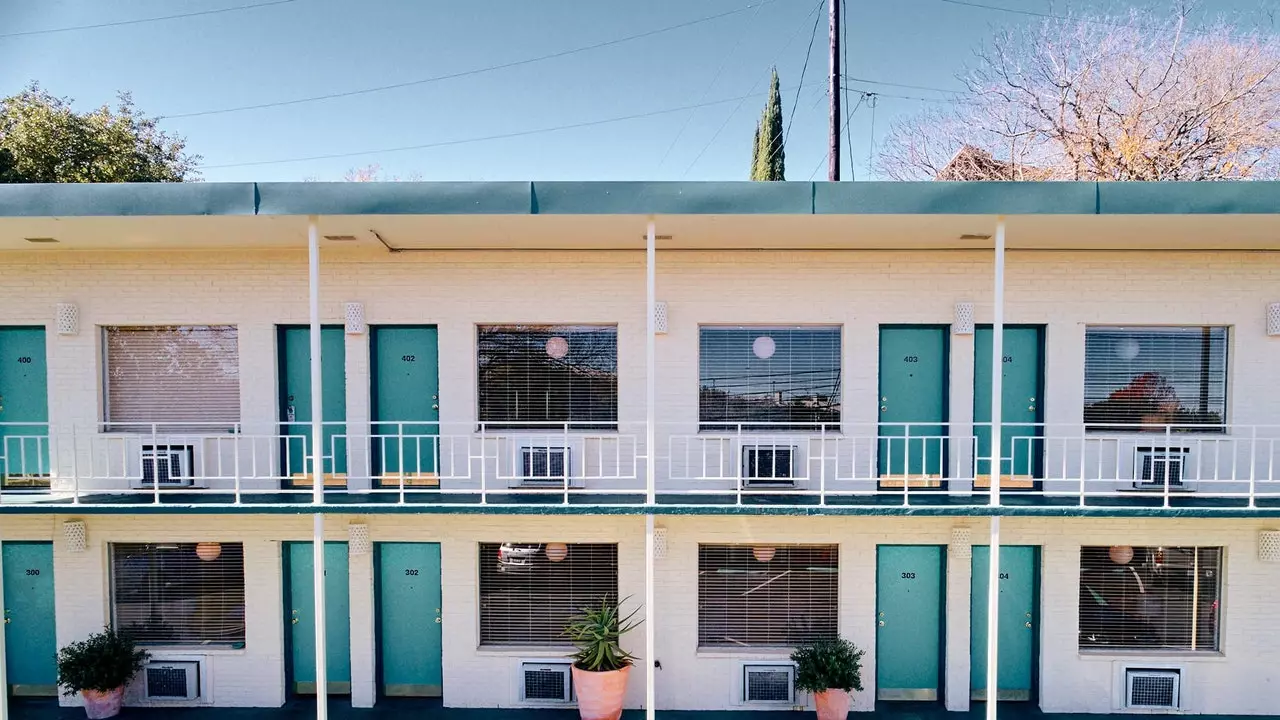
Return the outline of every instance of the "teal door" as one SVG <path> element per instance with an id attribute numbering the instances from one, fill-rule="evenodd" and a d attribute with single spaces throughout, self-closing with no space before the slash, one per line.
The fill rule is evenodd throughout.
<path id="1" fill-rule="evenodd" d="M 1037 554 L 1035 546 L 1005 546 L 1000 549 L 998 648 L 998 700 L 1030 700 L 1035 653 L 1036 618 L 1035 613 L 1035 589 L 1037 585 Z M 971 693 L 974 700 L 986 700 L 987 660 L 989 547 L 975 545 L 972 550 L 971 617 Z"/>
<path id="2" fill-rule="evenodd" d="M 316 694 L 315 655 L 314 566 L 312 543 L 298 542 L 285 544 L 286 622 L 290 647 L 289 687 L 295 694 Z M 329 542 L 325 544 L 326 653 L 328 686 L 330 694 L 349 694 L 351 688 L 349 586 L 348 547 L 346 543 Z"/>
<path id="3" fill-rule="evenodd" d="M 306 459 L 311 455 L 311 427 L 312 413 L 310 371 L 310 343 L 309 328 L 291 326 L 278 328 L 280 415 L 285 440 L 284 467 L 281 473 L 295 486 L 310 486 L 313 482 Z M 323 470 L 326 485 L 345 486 L 346 460 L 346 443 L 334 440 L 336 436 L 345 434 L 346 404 L 345 379 L 345 337 L 341 327 L 324 327 L 321 331 L 322 396 L 324 429 Z"/>
<path id="4" fill-rule="evenodd" d="M 939 546 L 902 546 L 882 545 L 877 548 L 877 646 L 876 657 L 877 679 L 877 698 L 883 700 L 938 700 L 941 685 L 944 566 L 943 548 Z"/>
<path id="5" fill-rule="evenodd" d="M 0 332 L 0 478 L 6 486 L 47 484 L 49 469 L 47 420 L 47 378 L 45 329 L 36 327 L 1 327 Z"/>
<path id="6" fill-rule="evenodd" d="M 948 329 L 943 326 L 885 326 L 880 329 L 878 465 L 882 486 L 900 486 L 908 476 L 912 486 L 938 487 L 945 473 L 947 434 Z"/>
<path id="7" fill-rule="evenodd" d="M 1043 328 L 1038 326 L 1005 326 L 1003 342 L 1001 464 L 1002 487 L 1034 488 L 1034 479 L 1039 473 L 1042 455 Z M 974 429 L 976 440 L 976 484 L 980 487 L 989 487 L 991 474 L 991 358 L 993 334 L 991 326 L 977 327 L 974 340 L 975 348 Z"/>
<path id="8" fill-rule="evenodd" d="M 371 335 L 372 416 L 373 420 L 375 477 L 385 486 L 399 486 L 402 470 L 405 485 L 438 486 L 439 385 L 438 374 L 438 343 L 436 327 L 386 326 L 372 328 Z"/>
<path id="9" fill-rule="evenodd" d="M 9 688 L 13 695 L 56 696 L 56 643 L 54 613 L 54 587 L 52 542 L 12 542 L 4 544 L 0 559 L 3 563 L 3 587 L 5 650 Z"/>
<path id="10" fill-rule="evenodd" d="M 380 682 L 385 696 L 415 696 L 438 697 L 442 696 L 442 662 L 440 545 L 432 543 L 380 543 L 377 547 L 377 582 L 376 586 Z"/>

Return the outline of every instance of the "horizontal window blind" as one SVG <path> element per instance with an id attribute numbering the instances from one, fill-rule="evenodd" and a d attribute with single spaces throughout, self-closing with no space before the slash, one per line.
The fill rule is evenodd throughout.
<path id="1" fill-rule="evenodd" d="M 798 429 L 815 428 L 816 424 L 839 425 L 841 409 L 841 329 L 836 327 L 772 328 L 724 328 L 702 327 L 699 340 L 700 420 L 713 426 L 760 423 L 760 429 L 779 429 L 778 424 Z"/>
<path id="2" fill-rule="evenodd" d="M 1228 329 L 1224 327 L 1088 327 L 1086 331 L 1085 356 L 1085 423 L 1092 429 L 1118 429 L 1124 425 L 1220 425 L 1226 421 Z"/>
<path id="3" fill-rule="evenodd" d="M 1081 649 L 1117 649 L 1213 651 L 1218 650 L 1218 620 L 1220 616 L 1222 548 L 1109 546 L 1081 548 L 1079 621 Z"/>
<path id="4" fill-rule="evenodd" d="M 816 639 L 836 636 L 838 632 L 838 545 L 749 546 L 739 545 L 700 545 L 699 550 L 698 609 L 699 615 L 698 644 L 705 647 L 792 646 Z"/>
<path id="5" fill-rule="evenodd" d="M 562 633 L 568 621 L 586 607 L 597 606 L 604 600 L 617 601 L 618 556 L 615 544 L 501 543 L 481 543 L 479 550 L 480 614 L 480 641 L 486 645 L 542 645 L 563 646 L 571 643 Z"/>
<path id="6" fill-rule="evenodd" d="M 208 559 L 201 558 L 194 543 L 162 544 L 115 543 L 111 545 L 112 605 L 114 628 L 130 633 L 139 643 L 186 645 L 219 644 L 239 645 L 245 642 L 245 589 L 243 547 L 241 543 L 205 544 L 202 551 Z M 216 544 L 216 556 L 211 552 Z"/>
<path id="7" fill-rule="evenodd" d="M 573 423 L 577 426 L 611 428 L 618 418 L 617 331 L 614 326 L 481 326 L 478 330 L 478 396 L 480 421 L 502 425 Z"/>
<path id="8" fill-rule="evenodd" d="M 148 430 L 152 423 L 168 424 L 166 429 L 177 432 L 188 429 L 223 429 L 240 421 L 240 384 L 237 328 L 229 326 L 170 326 L 166 327 L 105 327 L 106 385 L 105 420 L 115 430 Z"/>

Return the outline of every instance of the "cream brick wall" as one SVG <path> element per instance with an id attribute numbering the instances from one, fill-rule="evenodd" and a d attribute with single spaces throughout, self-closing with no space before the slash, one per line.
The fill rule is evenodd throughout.
<path id="1" fill-rule="evenodd" d="M 878 325 L 893 323 L 950 324 L 955 302 L 975 301 L 978 322 L 990 322 L 991 279 L 990 253 L 967 251 L 905 252 L 672 252 L 658 254 L 658 297 L 669 304 L 670 332 L 657 338 L 658 433 L 693 431 L 697 420 L 698 326 L 704 324 L 833 324 L 843 326 L 843 414 L 850 432 L 870 433 L 878 418 Z M 82 330 L 78 336 L 48 335 L 50 420 L 62 427 L 91 428 L 101 417 L 100 327 L 124 324 L 229 323 L 240 329 L 242 419 L 247 433 L 270 433 L 277 419 L 274 325 L 307 321 L 306 257 L 287 251 L 53 253 L 7 252 L 5 277 L 0 283 L 0 324 L 50 324 L 57 301 L 79 304 Z M 620 421 L 633 424 L 645 418 L 643 254 L 623 251 L 545 252 L 433 252 L 392 255 L 345 251 L 323 252 L 321 297 L 324 322 L 341 323 L 344 301 L 362 301 L 369 324 L 436 324 L 439 328 L 440 420 L 463 428 L 475 419 L 475 325 L 487 323 L 615 323 L 619 326 Z M 1084 328 L 1089 324 L 1220 324 L 1232 326 L 1228 421 L 1241 424 L 1280 423 L 1269 368 L 1280 362 L 1280 339 L 1264 335 L 1265 303 L 1275 301 L 1280 257 L 1266 252 L 1012 252 L 1008 255 L 1006 322 L 1047 325 L 1045 419 L 1051 426 L 1082 421 Z M 972 420 L 973 338 L 952 336 L 950 410 L 959 437 Z M 347 337 L 348 418 L 355 433 L 369 418 L 368 336 Z M 951 454 L 954 471 L 967 443 L 956 439 Z"/>
<path id="2" fill-rule="evenodd" d="M 1040 546 L 1039 698 L 1045 712 L 1107 713 L 1120 708 L 1122 687 L 1118 674 L 1121 666 L 1181 666 L 1185 710 L 1195 713 L 1268 714 L 1280 703 L 1280 653 L 1275 646 L 1273 589 L 1280 586 L 1280 566 L 1257 560 L 1257 533 L 1269 524 L 1260 520 L 1005 518 L 1002 530 L 1004 544 Z M 840 550 L 840 633 L 868 651 L 863 674 L 866 691 L 855 698 L 855 709 L 872 710 L 876 672 L 876 547 L 882 544 L 948 545 L 955 525 L 971 527 L 975 544 L 986 544 L 987 520 L 978 518 L 661 516 L 656 523 L 667 532 L 667 555 L 656 562 L 657 702 L 659 709 L 743 709 L 737 701 L 742 661 L 786 659 L 784 650 L 700 650 L 697 645 L 697 548 L 699 544 L 838 543 Z M 109 618 L 107 543 L 217 540 L 245 542 L 247 641 L 244 650 L 175 649 L 173 654 L 207 656 L 215 705 L 274 706 L 284 701 L 284 673 L 280 543 L 310 538 L 309 516 L 87 516 L 89 547 L 85 553 L 68 554 L 59 531 L 65 516 L 25 517 L 4 525 L 3 540 L 54 540 L 57 634 L 60 646 L 98 629 Z M 618 542 L 620 596 L 644 598 L 643 517 L 332 515 L 326 521 L 326 537 L 346 541 L 349 522 L 368 523 L 373 542 L 439 542 L 442 550 L 444 702 L 450 707 L 511 707 L 518 704 L 518 660 L 565 656 L 567 649 L 480 648 L 478 622 L 478 545 L 483 542 Z M 1083 545 L 1217 545 L 1225 548 L 1220 653 L 1091 653 L 1078 650 L 1079 548 Z M 950 553 L 947 561 L 945 675 L 947 708 L 963 711 L 969 704 L 969 564 Z M 368 706 L 374 699 L 376 648 L 371 556 L 351 558 L 351 616 L 353 704 Z M 644 675 L 633 673 L 626 705 L 643 706 Z M 626 647 L 639 655 L 643 648 L 642 631 L 627 636 Z"/>

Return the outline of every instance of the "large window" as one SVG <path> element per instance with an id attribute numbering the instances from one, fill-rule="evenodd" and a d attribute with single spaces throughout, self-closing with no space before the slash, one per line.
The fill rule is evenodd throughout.
<path id="1" fill-rule="evenodd" d="M 699 388 L 700 419 L 706 429 L 734 428 L 741 424 L 756 429 L 817 429 L 823 425 L 839 425 L 841 405 L 841 330 L 837 327 L 807 327 L 793 328 L 759 327 L 731 328 L 704 327 L 700 329 Z"/>
<path id="2" fill-rule="evenodd" d="M 1222 548 L 1112 546 L 1114 547 L 1081 547 L 1079 611 L 1080 645 L 1081 650 L 1096 649 L 1214 651 L 1218 649 L 1221 594 Z"/>
<path id="3" fill-rule="evenodd" d="M 153 423 L 168 425 L 167 430 L 196 429 L 224 429 L 239 422 L 240 414 L 240 384 L 237 328 L 228 326 L 170 326 L 166 327 L 105 327 L 105 421 L 115 430 L 149 430 Z"/>
<path id="4" fill-rule="evenodd" d="M 1086 330 L 1085 400 L 1084 417 L 1086 425 L 1095 430 L 1117 430 L 1136 425 L 1159 426 L 1168 424 L 1187 426 L 1179 429 L 1219 429 L 1226 419 L 1228 330 L 1224 327 L 1091 327 Z"/>
<path id="5" fill-rule="evenodd" d="M 174 645 L 242 645 L 245 640 L 245 589 L 243 547 L 241 543 L 201 543 L 149 544 L 119 543 L 110 545 L 113 625 L 119 630 L 128 632 L 140 643 Z"/>
<path id="6" fill-rule="evenodd" d="M 698 610 L 698 642 L 704 647 L 792 646 L 816 639 L 836 636 L 838 632 L 838 545 L 749 546 L 739 545 L 701 545 L 699 549 Z"/>
<path id="7" fill-rule="evenodd" d="M 570 643 L 562 633 L 569 619 L 587 607 L 618 599 L 617 580 L 618 573 L 617 544 L 503 543 L 481 543 L 479 550 L 480 619 L 480 642 L 484 645 L 564 646 Z"/>
<path id="8" fill-rule="evenodd" d="M 494 424 L 546 426 L 568 423 L 578 428 L 611 429 L 618 420 L 617 349 L 617 329 L 611 326 L 481 326 L 478 330 L 478 380 L 479 420 Z"/>

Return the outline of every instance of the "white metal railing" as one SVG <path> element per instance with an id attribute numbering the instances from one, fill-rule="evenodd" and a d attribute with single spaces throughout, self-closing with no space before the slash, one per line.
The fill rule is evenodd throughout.
<path id="1" fill-rule="evenodd" d="M 368 493 L 372 502 L 519 504 L 524 503 L 643 504 L 646 494 L 646 463 L 654 463 L 655 493 L 660 503 L 682 505 L 750 504 L 765 496 L 772 502 L 849 506 L 928 505 L 944 497 L 949 504 L 982 506 L 990 503 L 989 426 L 984 424 L 910 423 L 883 424 L 659 423 L 652 457 L 645 446 L 645 423 L 445 423 L 407 420 L 355 425 L 323 423 L 322 480 L 328 493 Z M 0 423 L 0 498 L 34 495 L 75 503 L 103 496 L 138 496 L 137 502 L 161 503 L 170 497 L 203 496 L 205 502 L 309 502 L 313 484 L 309 425 L 279 424 L 255 427 L 239 424 L 152 423 L 64 429 L 43 424 Z M 1254 508 L 1259 499 L 1280 499 L 1280 425 L 1116 425 L 1090 428 L 1079 424 L 1008 424 L 1004 424 L 999 474 L 1006 504 L 1037 502 L 1058 505 L 1123 504 L 1126 498 L 1139 504 L 1167 507 L 1223 500 Z"/>

